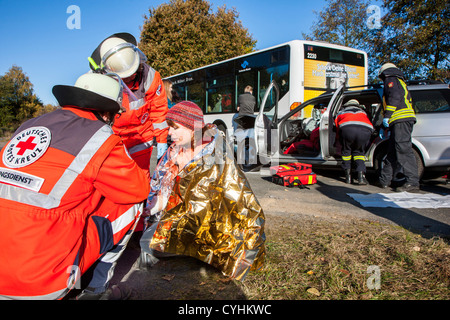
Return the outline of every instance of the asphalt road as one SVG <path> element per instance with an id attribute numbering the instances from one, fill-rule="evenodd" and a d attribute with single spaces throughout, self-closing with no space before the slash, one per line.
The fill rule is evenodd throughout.
<path id="1" fill-rule="evenodd" d="M 420 234 L 425 237 L 439 236 L 450 237 L 450 208 L 432 209 L 422 209 L 412 208 L 408 209 L 396 208 L 365 208 L 347 194 L 352 193 L 372 194 L 377 193 L 393 193 L 392 189 L 381 189 L 373 185 L 360 186 L 345 184 L 342 171 L 338 170 L 313 169 L 317 176 L 317 184 L 311 185 L 306 189 L 283 187 L 272 182 L 269 169 L 265 167 L 259 172 L 251 172 L 246 174 L 252 187 L 266 214 L 273 215 L 282 215 L 286 213 L 295 213 L 301 215 L 308 215 L 320 218 L 341 219 L 361 219 L 377 221 L 383 223 L 394 224 Z M 445 195 L 450 194 L 450 186 L 443 178 L 422 182 L 420 193 L 427 193 Z"/>

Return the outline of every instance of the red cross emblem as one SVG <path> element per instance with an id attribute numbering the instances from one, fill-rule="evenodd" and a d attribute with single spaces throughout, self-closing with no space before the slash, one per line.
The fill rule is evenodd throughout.
<path id="1" fill-rule="evenodd" d="M 26 142 L 22 141 L 17 144 L 17 148 L 21 149 L 17 152 L 17 155 L 22 156 L 25 152 L 27 150 L 32 150 L 38 145 L 35 143 L 33 143 L 33 141 L 35 137 L 29 137 Z"/>
<path id="2" fill-rule="evenodd" d="M 2 158 L 3 164 L 10 168 L 19 168 L 27 166 L 33 163 L 39 159 L 45 154 L 51 143 L 51 133 L 48 128 L 41 126 L 27 128 L 26 129 L 15 135 L 5 147 Z"/>

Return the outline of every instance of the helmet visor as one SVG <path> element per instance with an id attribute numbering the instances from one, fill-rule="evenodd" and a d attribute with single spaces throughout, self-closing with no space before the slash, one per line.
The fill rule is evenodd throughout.
<path id="1" fill-rule="evenodd" d="M 147 60 L 144 54 L 137 47 L 132 44 L 128 43 L 124 43 L 118 45 L 106 52 L 102 58 L 102 63 L 106 71 L 109 72 L 116 73 L 120 76 L 124 78 L 130 76 L 137 71 L 139 65 Z"/>

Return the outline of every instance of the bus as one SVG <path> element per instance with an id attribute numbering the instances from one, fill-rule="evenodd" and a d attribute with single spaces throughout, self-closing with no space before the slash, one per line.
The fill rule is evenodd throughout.
<path id="1" fill-rule="evenodd" d="M 259 112 L 264 95 L 267 88 L 274 79 L 279 86 L 280 92 L 280 99 L 278 107 L 278 116 L 282 116 L 303 102 L 313 98 L 323 93 L 332 91 L 344 83 L 346 87 L 367 85 L 368 75 L 367 52 L 347 47 L 316 41 L 294 40 L 289 42 L 209 65 L 168 77 L 172 83 L 173 89 L 180 99 L 194 102 L 203 110 L 206 123 L 215 123 L 220 130 L 227 132 L 233 132 L 232 118 L 237 112 L 237 103 L 239 95 L 244 93 L 244 88 L 249 85 L 253 87 L 253 94 L 256 99 L 255 114 Z M 311 117 L 312 109 L 302 110 L 302 117 Z"/>

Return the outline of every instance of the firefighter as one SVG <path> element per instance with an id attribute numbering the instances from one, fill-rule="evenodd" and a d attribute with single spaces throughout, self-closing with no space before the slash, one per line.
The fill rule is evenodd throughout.
<path id="1" fill-rule="evenodd" d="M 364 106 L 359 104 L 358 100 L 352 99 L 345 103 L 342 110 L 338 114 L 335 120 L 339 140 L 342 146 L 342 167 L 345 172 L 345 182 L 349 184 L 352 183 L 351 171 L 353 159 L 356 167 L 358 185 L 367 185 L 367 181 L 365 177 L 366 168 L 365 165 L 365 155 L 366 149 L 373 131 L 374 130 L 372 124 L 364 110 Z"/>
<path id="2" fill-rule="evenodd" d="M 116 33 L 103 40 L 91 55 L 90 60 L 95 62 L 89 65 L 95 71 L 110 72 L 118 74 L 127 85 L 124 91 L 123 107 L 127 110 L 117 118 L 113 127 L 114 132 L 122 137 L 131 157 L 145 170 L 150 178 L 149 168 L 152 150 L 155 139 L 157 144 L 157 157 L 158 161 L 168 148 L 167 142 L 168 128 L 165 118 L 168 110 L 168 104 L 165 89 L 160 74 L 146 63 L 147 58 L 137 47 L 137 43 L 135 37 L 128 33 Z"/>
<path id="3" fill-rule="evenodd" d="M 123 292 L 117 287 L 108 287 L 115 265 L 123 251 L 143 210 L 143 204 L 149 193 L 149 181 L 144 171 L 129 157 L 120 137 L 113 133 L 111 126 L 120 107 L 122 98 L 122 90 L 117 79 L 105 75 L 91 73 L 80 76 L 74 86 L 53 86 L 53 93 L 62 108 L 23 123 L 0 153 L 0 299 L 63 299 L 71 289 L 79 289 L 80 277 L 92 266 L 92 276 L 87 288 L 80 294 L 80 298 L 121 298 Z"/>
<path id="4" fill-rule="evenodd" d="M 397 187 L 394 191 L 415 191 L 419 190 L 419 183 L 418 170 L 415 156 L 412 149 L 412 144 L 411 137 L 416 118 L 412 103 L 412 99 L 407 87 L 403 74 L 393 63 L 386 63 L 380 68 L 379 77 L 384 83 L 383 98 L 384 115 L 383 124 L 384 129 L 389 131 L 389 140 L 387 156 L 380 174 L 379 181 L 380 188 L 387 188 L 391 183 L 393 176 L 393 172 L 403 172 L 405 179 L 405 183 L 401 186 Z"/>

